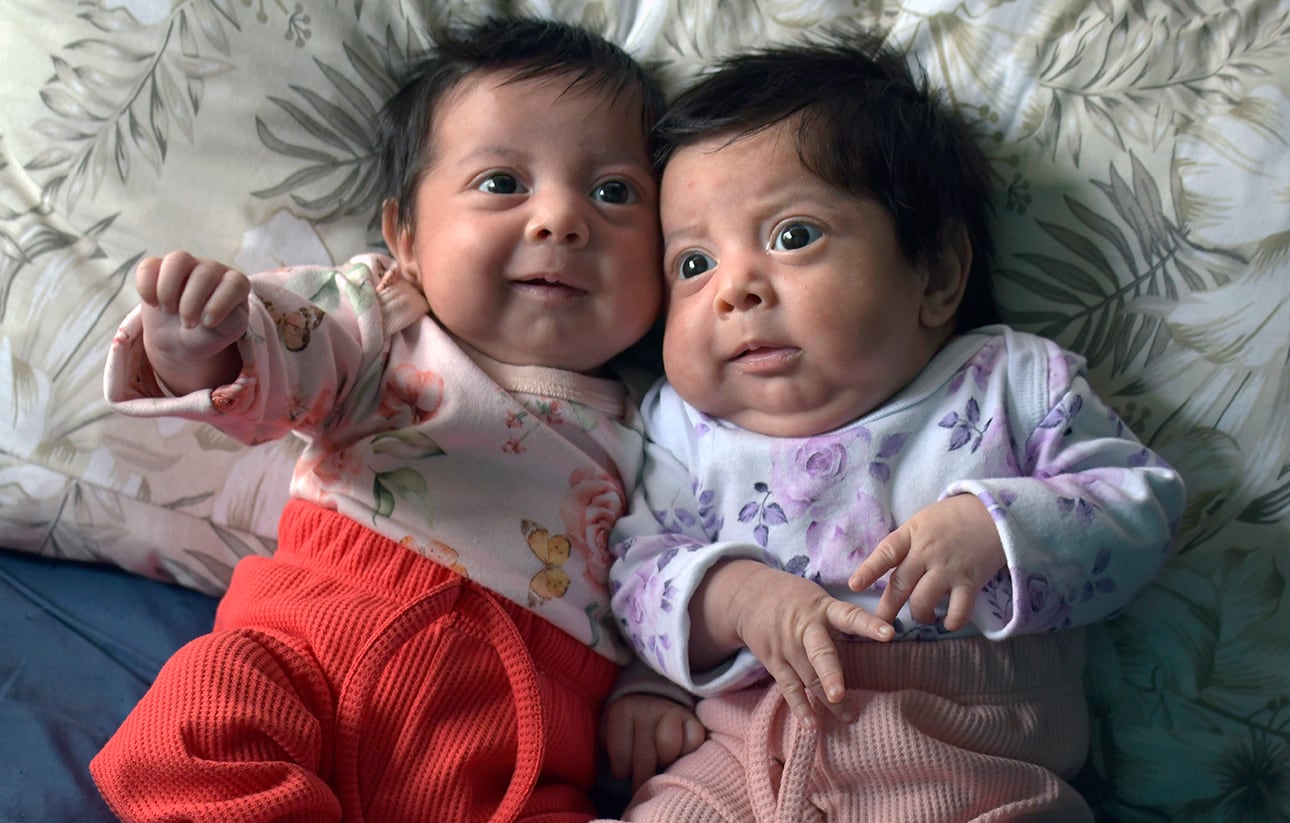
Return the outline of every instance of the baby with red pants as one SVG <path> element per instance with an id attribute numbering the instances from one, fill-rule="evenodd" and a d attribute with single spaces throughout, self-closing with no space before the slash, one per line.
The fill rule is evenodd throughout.
<path id="1" fill-rule="evenodd" d="M 574 27 L 547 21 L 489 20 L 439 35 L 435 51 L 385 107 L 377 124 L 385 192 L 381 218 L 389 254 L 364 254 L 336 267 L 293 267 L 251 277 L 181 251 L 142 261 L 135 276 L 141 302 L 114 339 L 104 379 L 107 398 L 121 413 L 203 420 L 247 444 L 296 433 L 305 440 L 273 558 L 247 557 L 236 568 L 212 632 L 178 651 L 90 768 L 110 808 L 124 820 L 584 821 L 590 819 L 598 721 L 620 666 L 629 659 L 609 616 L 608 532 L 630 495 L 643 452 L 638 415 L 612 363 L 651 328 L 660 303 L 656 180 L 650 164 L 648 131 L 662 104 L 649 75 L 617 47 Z M 625 699 L 640 732 L 626 746 L 665 763 L 696 742 L 689 708 L 639 693 Z M 653 747 L 659 730 L 691 730 L 670 749 Z"/>

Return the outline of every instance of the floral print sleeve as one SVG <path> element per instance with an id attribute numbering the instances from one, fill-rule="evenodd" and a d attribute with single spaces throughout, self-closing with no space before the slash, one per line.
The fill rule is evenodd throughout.
<path id="1" fill-rule="evenodd" d="M 1014 450 L 1020 476 L 966 479 L 950 484 L 943 495 L 973 493 L 989 508 L 999 532 L 1009 563 L 977 599 L 974 621 L 981 633 L 993 638 L 1091 624 L 1111 617 L 1126 605 L 1158 572 L 1171 549 L 1171 540 L 1185 501 L 1180 475 L 1130 433 L 1125 423 L 1092 391 L 1084 373 L 1082 360 L 1045 341 L 1042 355 L 1047 361 L 1047 385 L 1035 388 L 1050 398 L 1042 415 Z M 1026 385 L 1015 376 L 1025 362 L 1013 340 L 1013 387 Z M 951 448 L 972 447 L 966 439 L 951 438 Z M 949 414 L 939 425 L 952 427 L 957 421 Z"/>
<path id="2" fill-rule="evenodd" d="M 220 417 L 207 420 L 242 442 L 254 443 L 296 432 L 310 439 L 324 430 L 335 435 L 337 425 L 380 419 L 382 377 L 392 332 L 389 306 L 400 302 L 389 297 L 410 292 L 396 279 L 381 283 L 388 262 L 377 255 L 366 255 L 338 267 L 295 267 L 257 275 L 253 280 L 250 326 L 239 345 L 245 365 L 235 383 L 214 390 L 210 401 Z M 406 320 L 425 314 L 424 300 L 420 297 L 416 311 L 408 313 Z"/>
<path id="3" fill-rule="evenodd" d="M 247 329 L 236 345 L 244 363 L 239 376 L 230 384 L 183 396 L 164 396 L 158 386 L 149 384 L 151 372 L 144 357 L 137 309 L 123 324 L 108 364 L 106 394 L 117 410 L 127 414 L 182 417 L 207 422 L 242 443 L 255 444 L 297 432 L 308 438 L 346 421 L 378 418 L 380 378 L 394 324 L 405 325 L 425 313 L 424 299 L 393 279 L 382 285 L 390 261 L 378 255 L 362 255 L 338 267 L 292 267 L 253 276 Z"/>
<path id="4" fill-rule="evenodd" d="M 714 672 L 692 672 L 689 663 L 689 601 L 709 568 L 722 559 L 745 557 L 764 561 L 769 558 L 757 543 L 720 540 L 724 518 L 714 489 L 703 489 L 678 455 L 688 454 L 705 433 L 706 422 L 680 401 L 668 386 L 659 386 L 646 398 L 643 410 L 646 428 L 652 435 L 646 446 L 645 471 L 635 493 L 629 513 L 617 522 L 613 535 L 615 561 L 611 569 L 612 606 L 621 630 L 641 659 L 678 685 L 699 696 L 719 693 L 758 680 L 764 672 L 754 658 L 746 651 Z"/>

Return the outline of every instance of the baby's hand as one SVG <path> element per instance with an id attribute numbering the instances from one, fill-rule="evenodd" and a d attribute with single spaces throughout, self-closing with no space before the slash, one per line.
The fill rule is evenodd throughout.
<path id="1" fill-rule="evenodd" d="M 974 495 L 960 494 L 939 501 L 924 508 L 881 541 L 850 578 L 849 585 L 852 590 L 861 591 L 871 586 L 889 570 L 893 570 L 874 614 L 887 622 L 893 621 L 904 604 L 908 601 L 912 616 L 921 623 L 935 623 L 935 608 L 948 594 L 949 602 L 943 623 L 947 630 L 956 631 L 964 627 L 970 618 L 977 595 L 1007 562 L 992 516 Z"/>
<path id="2" fill-rule="evenodd" d="M 842 702 L 846 684 L 833 634 L 843 633 L 885 642 L 895 636 L 891 626 L 855 605 L 832 597 L 817 583 L 751 560 L 732 560 L 715 567 L 708 575 L 720 588 L 708 589 L 727 604 L 723 607 L 728 616 L 718 617 L 721 611 L 703 611 L 719 622 L 730 624 L 738 638 L 764 666 L 777 683 L 789 707 L 800 722 L 809 727 L 817 723 L 807 693 L 815 691 L 823 694 L 825 708 L 846 723 L 853 719 Z M 719 602 L 712 605 L 722 610 Z"/>
<path id="3" fill-rule="evenodd" d="M 605 707 L 602 724 L 602 736 L 613 776 L 623 780 L 630 779 L 633 792 L 647 779 L 685 755 L 697 749 L 706 736 L 705 730 L 691 709 L 665 697 L 649 694 L 628 694 L 614 700 Z"/>
<path id="4" fill-rule="evenodd" d="M 185 252 L 173 252 L 163 258 L 149 257 L 141 261 L 136 270 L 136 288 L 143 306 L 142 318 L 145 349 L 152 367 L 168 388 L 181 394 L 201 388 L 213 388 L 235 377 L 241 361 L 232 346 L 247 328 L 250 282 L 246 275 L 215 261 L 195 258 Z"/>

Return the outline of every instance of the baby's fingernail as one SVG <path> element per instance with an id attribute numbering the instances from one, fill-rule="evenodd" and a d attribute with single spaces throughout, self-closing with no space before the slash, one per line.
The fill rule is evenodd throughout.
<path id="1" fill-rule="evenodd" d="M 879 636 L 885 638 L 891 638 L 894 634 L 894 629 L 890 626 L 881 626 L 878 631 Z"/>
<path id="2" fill-rule="evenodd" d="M 213 315 L 208 313 L 202 316 L 202 325 L 208 328 L 214 328 L 216 324 L 215 319 Z"/>

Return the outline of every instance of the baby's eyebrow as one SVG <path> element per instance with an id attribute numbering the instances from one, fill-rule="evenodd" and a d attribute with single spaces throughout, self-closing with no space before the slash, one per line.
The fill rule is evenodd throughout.
<path id="1" fill-rule="evenodd" d="M 511 162 L 516 162 L 523 158 L 523 154 L 509 146 L 495 145 L 483 145 L 475 148 L 465 155 L 464 160 L 489 159 L 499 159 Z"/>
<path id="2" fill-rule="evenodd" d="M 663 239 L 665 248 L 677 243 L 690 242 L 695 238 L 702 236 L 703 232 L 701 224 L 694 222 L 673 230 L 663 233 Z"/>

